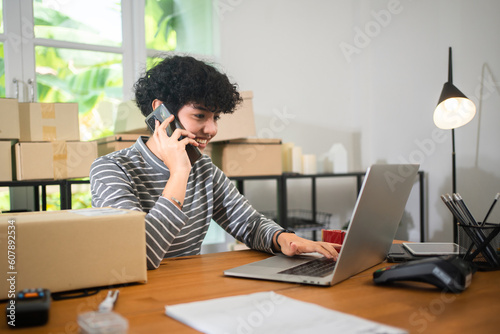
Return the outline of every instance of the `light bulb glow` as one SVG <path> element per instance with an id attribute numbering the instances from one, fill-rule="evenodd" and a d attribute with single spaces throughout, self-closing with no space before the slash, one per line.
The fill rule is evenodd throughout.
<path id="1" fill-rule="evenodd" d="M 452 112 L 458 108 L 459 103 L 456 98 L 451 98 L 444 101 L 443 104 L 444 109 L 448 112 Z"/>
<path id="2" fill-rule="evenodd" d="M 450 98 L 442 102 L 436 107 L 433 118 L 436 126 L 442 129 L 450 129 L 457 128 L 466 124 L 471 121 L 474 117 L 476 113 L 476 108 L 473 102 L 469 99 L 459 97 L 461 98 Z"/>

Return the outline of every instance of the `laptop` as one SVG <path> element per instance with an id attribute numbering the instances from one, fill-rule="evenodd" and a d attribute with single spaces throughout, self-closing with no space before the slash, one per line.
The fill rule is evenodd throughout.
<path id="1" fill-rule="evenodd" d="M 366 172 L 360 192 L 358 196 L 347 232 L 340 252 L 336 262 L 317 254 L 309 254 L 290 257 L 280 254 L 263 260 L 230 269 L 224 271 L 224 275 L 228 276 L 289 282 L 326 286 L 334 285 L 385 260 L 391 246 L 420 166 L 416 164 L 377 164 L 370 167 Z M 319 264 L 327 268 L 320 272 L 308 273 L 303 272 Z"/>

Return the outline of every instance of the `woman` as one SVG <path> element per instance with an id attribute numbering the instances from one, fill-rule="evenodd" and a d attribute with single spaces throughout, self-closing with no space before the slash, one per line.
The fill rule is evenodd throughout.
<path id="1" fill-rule="evenodd" d="M 161 123 L 156 121 L 156 127 L 151 137 L 140 137 L 133 146 L 99 158 L 93 163 L 90 174 L 93 207 L 113 207 L 147 212 L 145 219 L 148 269 L 157 268 L 163 258 L 199 254 L 202 242 L 212 219 L 231 235 L 251 248 L 271 253 L 280 252 L 290 256 L 303 253 L 318 252 L 329 258 L 337 258 L 337 252 L 332 244 L 307 240 L 299 237 L 258 213 L 238 191 L 220 169 L 215 166 L 207 155 L 203 155 L 192 166 L 186 152 L 186 145 L 192 145 L 203 151 L 212 138 L 217 134 L 217 121 L 221 113 L 231 113 L 242 100 L 235 85 L 230 82 L 227 76 L 212 66 L 188 56 L 173 56 L 165 58 L 135 83 L 136 102 L 145 117 L 163 103 L 178 119 L 185 129 L 176 129 L 169 137 L 165 129 L 174 119 L 173 115 Z"/>

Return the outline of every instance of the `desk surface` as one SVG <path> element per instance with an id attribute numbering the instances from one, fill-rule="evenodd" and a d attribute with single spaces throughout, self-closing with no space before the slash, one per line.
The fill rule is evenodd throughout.
<path id="1" fill-rule="evenodd" d="M 407 329 L 410 333 L 496 333 L 500 325 L 500 271 L 490 272 L 478 272 L 473 277 L 471 286 L 461 294 L 443 293 L 429 286 L 415 283 L 410 286 L 388 287 L 375 286 L 372 282 L 372 271 L 387 264 L 381 264 L 332 287 L 319 287 L 296 284 L 227 277 L 223 276 L 222 270 L 269 257 L 264 253 L 250 250 L 238 251 L 168 259 L 164 260 L 159 269 L 148 272 L 148 283 L 120 287 L 120 295 L 114 310 L 129 320 L 129 333 L 195 333 L 196 331 L 164 314 L 164 306 L 187 302 L 272 290 L 280 294 L 303 301 L 310 302 L 335 310 L 355 315 L 385 324 Z M 52 302 L 49 322 L 46 326 L 27 329 L 17 329 L 16 333 L 78 333 L 77 314 L 95 310 L 108 291 L 104 290 L 96 295 L 82 298 Z M 4 319 L 0 325 L 1 333 L 8 327 Z M 5 303 L 1 303 L 1 309 L 5 311 Z"/>

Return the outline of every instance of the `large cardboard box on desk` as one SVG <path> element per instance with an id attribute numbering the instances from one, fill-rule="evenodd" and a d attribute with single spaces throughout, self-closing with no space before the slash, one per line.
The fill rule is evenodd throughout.
<path id="1" fill-rule="evenodd" d="M 20 139 L 20 134 L 19 111 L 18 100 L 16 99 L 0 98 L 0 139 Z"/>
<path id="2" fill-rule="evenodd" d="M 142 134 L 115 134 L 117 135 L 101 138 L 96 140 L 98 152 L 98 156 L 102 156 L 110 153 L 116 151 L 132 146 Z"/>
<path id="3" fill-rule="evenodd" d="M 1 276 L 0 283 L 0 299 L 8 299 L 8 293 L 14 286 L 16 291 L 28 288 L 46 288 L 54 292 L 68 291 L 86 288 L 107 286 L 133 282 L 145 282 L 147 278 L 144 212 L 106 208 L 98 209 L 90 209 L 0 214 L 0 251 L 3 255 L 0 259 Z"/>
<path id="4" fill-rule="evenodd" d="M 243 99 L 243 101 L 232 114 L 221 114 L 218 123 L 218 131 L 216 136 L 210 142 L 217 142 L 229 140 L 256 136 L 256 130 L 253 109 L 253 95 L 252 91 L 244 91 L 240 93 Z"/>
<path id="5" fill-rule="evenodd" d="M 215 143 L 211 145 L 211 157 L 213 162 L 229 177 L 238 176 L 250 176 L 273 175 L 278 175 L 282 174 L 282 164 L 281 139 L 253 139 L 247 138 L 245 139 L 237 139 L 221 143 Z"/>
<path id="6" fill-rule="evenodd" d="M 97 142 L 75 142 L 55 141 L 53 142 L 23 142 L 15 144 L 16 176 L 16 180 L 62 179 L 89 177 L 90 166 L 97 157 Z"/>
<path id="7" fill-rule="evenodd" d="M 57 141 L 61 140 L 68 141 L 80 141 L 78 111 L 78 103 L 19 103 L 20 137 L 20 141 Z"/>

